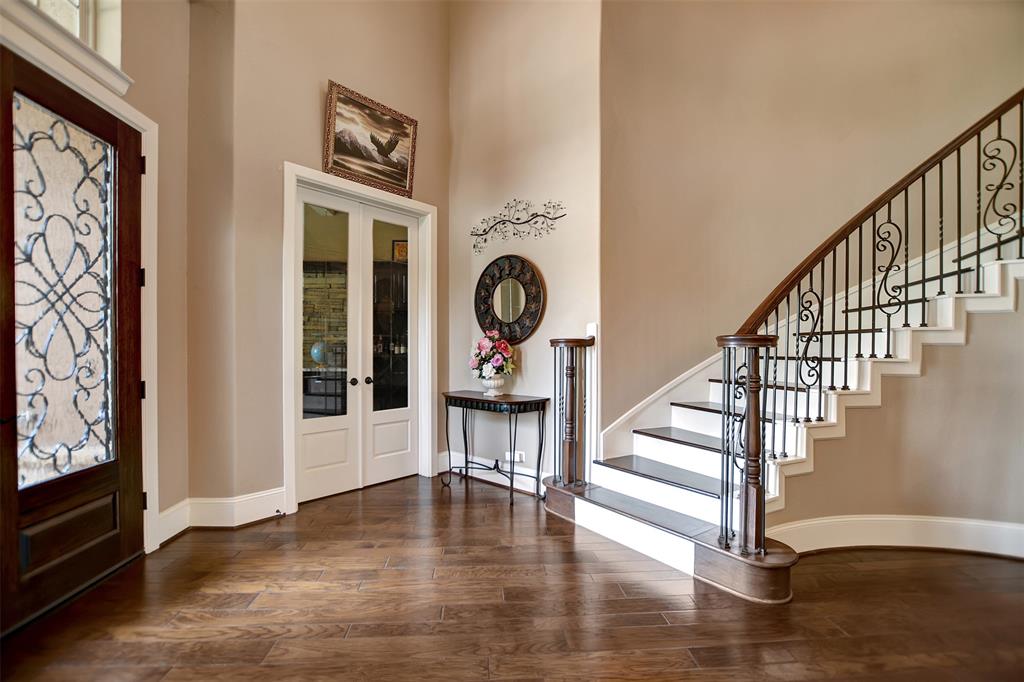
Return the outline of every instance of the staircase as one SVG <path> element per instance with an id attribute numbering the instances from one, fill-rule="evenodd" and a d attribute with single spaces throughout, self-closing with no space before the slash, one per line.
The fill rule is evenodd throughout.
<path id="1" fill-rule="evenodd" d="M 923 349 L 930 344 L 965 345 L 970 314 L 1017 311 L 1017 280 L 1024 280 L 1024 161 L 1020 152 L 1024 133 L 1024 93 L 1022 89 L 901 179 L 819 246 L 775 288 L 735 334 L 717 337 L 721 351 L 662 388 L 604 430 L 601 451 L 585 478 L 546 480 L 548 510 L 746 599 L 769 604 L 790 600 L 789 570 L 799 557 L 793 549 L 768 537 L 765 514 L 785 507 L 785 478 L 814 472 L 814 441 L 845 437 L 847 408 L 883 405 L 882 376 L 920 376 Z"/>

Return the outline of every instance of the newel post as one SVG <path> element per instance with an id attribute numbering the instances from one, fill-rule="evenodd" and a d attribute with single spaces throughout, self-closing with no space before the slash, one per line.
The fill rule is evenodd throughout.
<path id="1" fill-rule="evenodd" d="M 572 485 L 585 482 L 586 428 L 587 411 L 586 396 L 589 375 L 586 351 L 595 344 L 595 338 L 591 336 L 582 338 L 569 338 L 551 339 L 550 344 L 554 352 L 554 370 L 555 408 L 554 423 L 556 448 L 555 481 L 562 485 Z"/>
<path id="2" fill-rule="evenodd" d="M 718 344 L 723 350 L 722 442 L 723 446 L 720 544 L 729 548 L 738 525 L 739 547 L 741 553 L 763 553 L 765 549 L 765 473 L 761 423 L 763 418 L 761 396 L 761 348 L 774 348 L 778 339 L 773 335 L 732 335 L 717 337 Z M 733 498 L 737 486 L 740 506 L 738 524 L 733 521 Z M 741 473 L 737 485 L 732 484 L 737 470 Z"/>

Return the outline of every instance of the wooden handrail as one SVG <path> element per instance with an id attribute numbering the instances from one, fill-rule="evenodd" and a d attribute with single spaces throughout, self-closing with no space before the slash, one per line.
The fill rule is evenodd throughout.
<path id="1" fill-rule="evenodd" d="M 587 337 L 579 338 L 556 338 L 549 341 L 551 347 L 590 347 L 595 345 L 596 338 L 592 335 Z"/>
<path id="2" fill-rule="evenodd" d="M 820 263 L 823 258 L 839 245 L 870 217 L 969 140 L 1015 106 L 1024 102 L 1024 89 L 1021 89 L 923 162 L 884 192 L 835 232 L 809 255 L 772 291 L 739 328 L 735 335 L 747 335 L 756 334 L 770 314 L 777 308 L 791 291 Z"/>

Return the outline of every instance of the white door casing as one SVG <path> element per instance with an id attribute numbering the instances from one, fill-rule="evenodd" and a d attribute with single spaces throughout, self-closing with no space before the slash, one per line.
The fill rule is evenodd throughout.
<path id="1" fill-rule="evenodd" d="M 315 190 L 322 206 L 323 194 L 360 205 L 360 211 L 390 223 L 405 224 L 416 229 L 409 229 L 410 310 L 416 310 L 409 318 L 409 375 L 416 378 L 409 385 L 409 407 L 404 410 L 387 410 L 374 417 L 362 409 L 364 423 L 356 436 L 356 453 L 367 453 L 374 444 L 366 434 L 377 431 L 377 456 L 367 468 L 364 455 L 354 459 L 360 463 L 357 475 L 351 468 L 346 476 L 357 477 L 356 488 L 393 477 L 415 473 L 424 476 L 435 476 L 437 465 L 431 454 L 436 448 L 436 296 L 437 282 L 436 207 L 287 162 L 284 166 L 284 193 L 282 267 L 282 397 L 284 512 L 295 513 L 298 503 L 297 471 L 305 433 L 302 417 L 301 368 L 302 340 L 302 198 L 304 190 Z M 368 324 L 365 311 L 359 325 L 364 343 L 357 344 L 350 330 L 350 347 L 353 351 L 372 342 L 372 320 Z M 372 367 L 372 357 L 355 359 L 350 351 L 349 366 L 361 373 L 350 372 L 349 376 L 363 378 Z M 373 396 L 365 383 L 359 383 L 360 400 L 367 404 Z M 372 271 L 372 255 L 363 262 L 362 283 Z M 403 428 L 408 435 L 408 447 L 403 447 L 400 436 Z M 359 247 L 362 253 L 372 253 L 372 244 Z M 317 426 L 311 426 L 311 435 L 319 433 Z"/>

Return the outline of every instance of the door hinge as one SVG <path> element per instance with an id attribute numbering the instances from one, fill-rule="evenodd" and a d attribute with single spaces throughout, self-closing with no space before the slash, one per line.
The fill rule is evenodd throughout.
<path id="1" fill-rule="evenodd" d="M 140 382 L 140 396 L 142 400 L 146 399 L 146 383 L 144 380 Z"/>
<path id="2" fill-rule="evenodd" d="M 146 287 L 146 270 L 144 267 L 139 269 L 139 283 L 140 287 Z"/>
<path id="3" fill-rule="evenodd" d="M 144 490 L 142 493 L 142 509 L 147 511 L 148 507 L 148 496 L 147 494 Z"/>
<path id="4" fill-rule="evenodd" d="M 140 158 L 140 174 L 145 176 L 147 169 L 147 162 L 146 164 L 147 157 L 143 155 Z"/>

